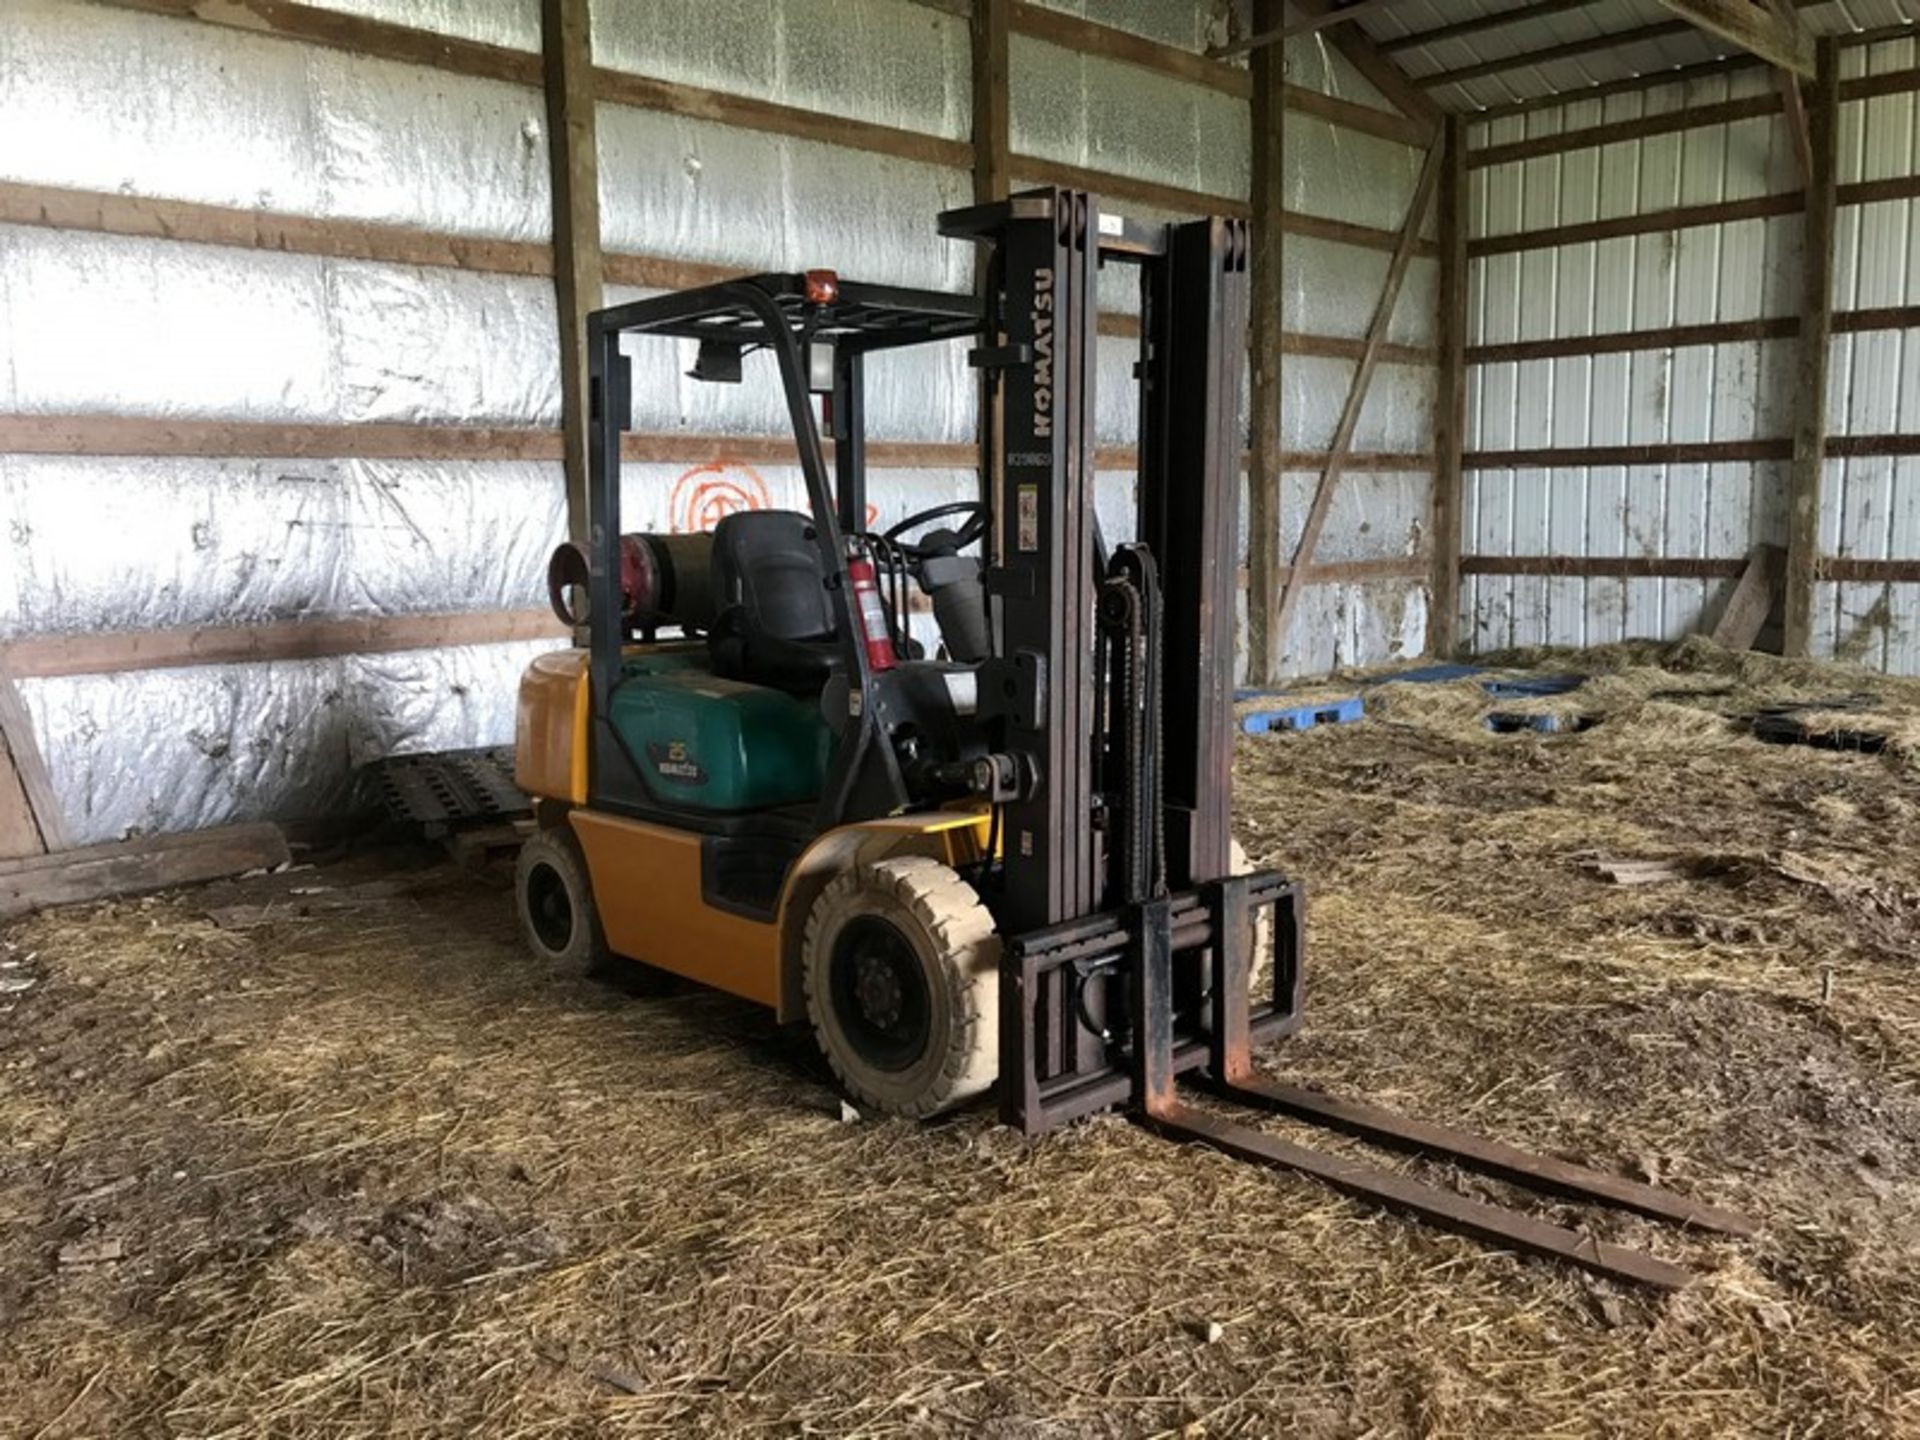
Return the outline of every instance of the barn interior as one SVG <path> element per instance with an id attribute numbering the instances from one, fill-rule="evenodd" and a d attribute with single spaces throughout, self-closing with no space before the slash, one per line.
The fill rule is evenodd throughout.
<path id="1" fill-rule="evenodd" d="M 1889 0 L 12 0 L 0 27 L 0 769 L 0 1432 L 43 1439 L 94 1434 L 1889 1435 L 1920 1429 L 1920 992 L 1920 395 L 1905 342 L 1920 333 L 1920 8 Z M 637 966 L 584 975 L 529 954 L 517 857 L 553 820 L 526 784 L 523 676 L 586 642 L 549 577 L 568 543 L 619 603 L 618 533 L 704 537 L 735 517 L 810 511 L 814 481 L 767 354 L 715 385 L 704 341 L 629 336 L 595 362 L 596 314 L 772 275 L 987 305 L 1006 285 L 956 219 L 1037 194 L 1167 237 L 1205 217 L 1243 250 L 1222 378 L 1221 648 L 1204 663 L 1236 847 L 1305 894 L 1304 1022 L 1254 1049 L 1262 1075 L 1481 1134 L 1751 1220 L 1738 1234 L 1550 1196 L 1524 1205 L 1587 1248 L 1545 1255 L 1142 1126 L 1140 1090 L 1037 1134 L 988 1098 L 918 1121 L 863 1100 L 798 1015 Z M 996 381 L 1034 358 L 989 334 L 867 357 L 863 493 L 850 535 L 998 495 Z M 1157 473 L 1142 340 L 1168 333 L 1126 265 L 1088 277 L 1085 445 L 1071 460 L 1102 550 L 1158 545 L 1138 500 Z M 1520 1193 L 1450 1154 L 1387 1155 L 1292 1117 L 1261 1132 L 1498 1208 Z M 931 604 L 891 597 L 901 658 L 941 644 Z M 1685 1269 L 1685 1283 L 1644 1285 L 1587 1262 L 1629 1248 Z M 606 435 L 606 357 L 619 354 L 631 408 Z M 610 442 L 618 526 L 595 530 Z"/>

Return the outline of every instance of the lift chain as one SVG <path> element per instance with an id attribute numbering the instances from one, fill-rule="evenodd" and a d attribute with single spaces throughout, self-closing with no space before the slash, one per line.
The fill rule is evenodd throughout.
<path id="1" fill-rule="evenodd" d="M 1162 688 L 1162 606 L 1156 568 L 1150 551 L 1139 545 L 1123 545 L 1115 552 L 1101 590 L 1098 610 L 1100 637 L 1111 660 L 1108 715 L 1113 741 L 1110 759 L 1117 767 L 1117 840 L 1121 901 L 1132 904 L 1167 894 L 1166 883 L 1161 754 Z"/>

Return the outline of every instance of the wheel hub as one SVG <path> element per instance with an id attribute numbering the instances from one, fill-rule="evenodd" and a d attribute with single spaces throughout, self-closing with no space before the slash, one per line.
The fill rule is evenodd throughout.
<path id="1" fill-rule="evenodd" d="M 564 880 L 549 864 L 536 865 L 528 879 L 526 901 L 531 926 L 542 945 L 555 954 L 565 950 L 572 937 L 574 919 L 572 902 Z"/>
<path id="2" fill-rule="evenodd" d="M 861 1057 L 880 1070 L 905 1071 L 921 1060 L 930 1042 L 933 1004 L 921 960 L 906 936 L 892 923 L 875 915 L 863 915 L 849 921 L 834 944 L 829 973 L 830 1000 L 842 1031 Z"/>
<path id="3" fill-rule="evenodd" d="M 883 959 L 871 953 L 862 953 L 856 960 L 855 994 L 862 1012 L 871 1023 L 884 1030 L 892 1030 L 898 1026 L 903 1000 L 902 988 L 891 966 Z"/>

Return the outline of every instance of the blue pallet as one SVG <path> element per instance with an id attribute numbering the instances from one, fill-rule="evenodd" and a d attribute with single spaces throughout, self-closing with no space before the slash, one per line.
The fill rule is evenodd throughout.
<path id="1" fill-rule="evenodd" d="M 1279 709 L 1252 712 L 1242 717 L 1242 730 L 1249 734 L 1261 734 L 1279 730 L 1298 731 L 1309 729 L 1321 724 L 1352 724 L 1364 719 L 1364 703 L 1358 696 L 1328 702 L 1314 703 Z"/>

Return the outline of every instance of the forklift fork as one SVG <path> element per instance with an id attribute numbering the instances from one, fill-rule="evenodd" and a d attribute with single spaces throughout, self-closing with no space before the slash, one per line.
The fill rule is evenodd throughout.
<path id="1" fill-rule="evenodd" d="M 1665 1289 L 1681 1289 L 1693 1275 L 1677 1265 L 1493 1203 L 1477 1200 L 1366 1163 L 1318 1151 L 1200 1109 L 1179 1097 L 1174 1024 L 1174 926 L 1170 902 L 1157 898 L 1132 907 L 1129 941 L 1133 1030 L 1133 1117 L 1160 1135 L 1206 1145 L 1242 1159 L 1303 1173 L 1345 1193 L 1487 1243 L 1571 1262 L 1601 1275 Z M 1206 1082 L 1213 1095 L 1388 1146 L 1458 1163 L 1510 1182 L 1564 1197 L 1606 1203 L 1705 1230 L 1749 1236 L 1756 1227 L 1744 1217 L 1650 1186 L 1526 1151 L 1468 1132 L 1403 1117 L 1377 1107 L 1271 1081 L 1257 1073 L 1251 1060 L 1250 949 L 1256 876 L 1240 876 L 1215 882 L 1201 890 L 1209 921 L 1211 962 Z M 1292 967 L 1277 989 L 1298 991 L 1300 918 L 1298 890 L 1289 888 L 1290 927 L 1276 930 L 1276 965 Z"/>

